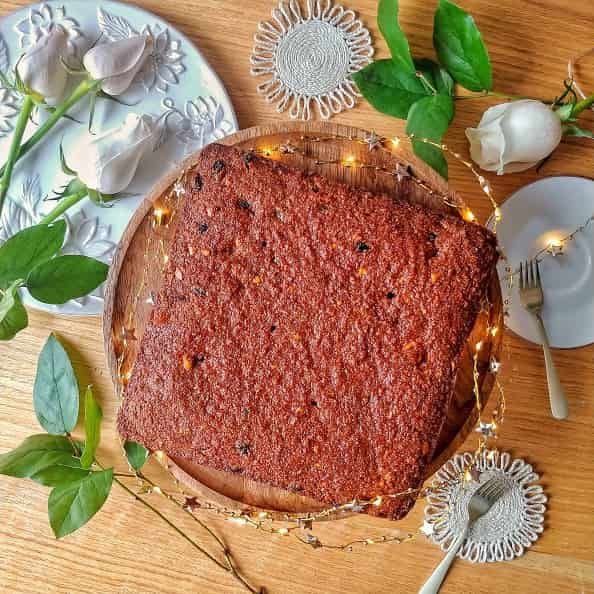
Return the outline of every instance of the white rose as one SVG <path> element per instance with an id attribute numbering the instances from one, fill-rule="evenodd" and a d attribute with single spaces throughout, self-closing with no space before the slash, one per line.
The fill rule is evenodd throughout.
<path id="1" fill-rule="evenodd" d="M 146 58 L 152 52 L 152 39 L 144 35 L 136 35 L 129 38 L 109 42 L 96 46 L 88 51 L 83 58 L 83 65 L 93 79 L 102 81 L 101 86 L 103 91 L 109 95 L 116 96 L 125 92 L 129 87 L 137 73 L 141 69 Z"/>
<path id="2" fill-rule="evenodd" d="M 530 168 L 549 155 L 558 145 L 562 136 L 562 125 L 560 119 L 550 107 L 539 101 L 533 100 L 520 100 L 490 107 L 483 115 L 477 128 L 468 128 L 465 133 L 470 143 L 470 153 L 473 160 L 483 169 L 501 174 L 522 171 Z"/>
<path id="3" fill-rule="evenodd" d="M 141 116 L 131 113 L 126 118 L 125 122 L 119 127 L 109 130 L 98 136 L 86 135 L 78 145 L 68 160 L 68 165 L 76 172 L 79 179 L 89 188 L 108 195 L 112 195 L 125 190 L 133 179 L 140 161 L 145 154 L 154 148 L 155 140 L 155 127 L 152 117 L 145 115 Z"/>
<path id="4" fill-rule="evenodd" d="M 62 62 L 62 58 L 67 55 L 67 43 L 68 37 L 66 32 L 59 24 L 51 28 L 49 32 L 38 39 L 36 43 L 25 52 L 18 63 L 17 70 L 20 78 L 27 88 L 44 98 L 48 104 L 53 105 L 57 103 L 63 94 L 67 82 L 68 74 Z"/>

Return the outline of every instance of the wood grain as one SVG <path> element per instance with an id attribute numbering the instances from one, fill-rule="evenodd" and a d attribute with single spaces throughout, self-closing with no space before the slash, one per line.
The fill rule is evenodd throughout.
<path id="1" fill-rule="evenodd" d="M 442 212 L 456 212 L 439 197 L 447 196 L 449 203 L 460 200 L 443 179 L 412 154 L 408 143 L 396 152 L 377 149 L 371 152 L 368 146 L 354 140 L 331 140 L 320 143 L 302 141 L 302 136 L 364 138 L 366 131 L 330 123 L 309 123 L 291 122 L 250 128 L 227 137 L 221 143 L 247 150 L 276 147 L 289 142 L 305 151 L 310 157 L 298 154 L 282 158 L 284 162 L 298 168 L 320 173 L 334 181 L 343 182 L 373 191 L 385 191 Z M 151 289 L 157 290 L 162 282 L 162 268 L 156 256 L 150 253 L 148 234 L 158 237 L 167 253 L 178 219 L 170 212 L 171 224 L 154 228 L 154 208 L 164 203 L 174 183 L 195 166 L 199 159 L 200 150 L 186 159 L 151 191 L 126 228 L 107 280 L 103 321 L 105 348 L 109 367 L 116 391 L 120 388 L 121 362 L 119 358 L 122 330 L 127 327 L 133 327 L 137 340 L 129 342 L 124 363 L 127 370 L 133 366 L 152 307 L 147 301 Z M 256 482 L 241 476 L 222 472 L 173 456 L 166 462 L 173 475 L 192 492 L 217 505 L 237 510 L 250 506 L 257 511 L 266 510 L 281 518 L 284 513 L 321 510 L 324 505 L 309 498 Z M 434 459 L 427 472 L 428 478 L 451 457 L 476 425 L 478 415 L 475 407 L 473 345 L 484 338 L 487 326 L 499 326 L 503 323 L 502 298 L 498 278 L 495 272 L 491 279 L 489 301 L 492 305 L 490 313 L 479 315 L 465 347 L 448 413 L 438 443 Z M 487 404 L 494 378 L 488 372 L 490 358 L 500 359 L 501 335 L 497 334 L 494 340 L 488 340 L 480 354 L 479 380 L 483 406 Z M 379 173 L 373 168 L 347 168 L 335 165 L 316 165 L 314 161 L 334 161 L 342 159 L 347 155 L 367 164 L 393 171 L 399 167 L 415 176 L 398 181 L 392 176 Z M 411 179 L 423 180 L 425 188 L 413 183 Z M 139 297 L 139 286 L 144 289 Z"/>
<path id="2" fill-rule="evenodd" d="M 557 422 L 550 417 L 541 349 L 506 333 L 502 377 L 508 399 L 508 412 L 498 446 L 533 463 L 550 498 L 544 534 L 524 557 L 510 563 L 481 566 L 456 561 L 441 591 L 445 594 L 497 594 L 504 592 L 524 594 L 594 594 L 594 346 L 553 354 L 571 406 L 569 421 Z M 61 541 L 55 541 L 47 522 L 47 489 L 26 482 L 0 476 L 0 591 L 9 593 L 80 594 L 135 594 L 238 593 L 237 584 L 188 546 L 157 519 L 115 486 L 106 506 L 87 527 Z M 203 514 L 235 552 L 241 567 L 252 581 L 277 594 L 367 594 L 416 592 L 443 554 L 423 539 L 402 546 L 381 545 L 348 554 L 308 549 L 281 537 L 269 537 Z M 549 97 L 556 95 L 566 74 L 566 60 L 593 45 L 594 8 L 591 0 L 497 0 L 458 0 L 475 18 L 489 47 L 497 91 Z M 37 356 L 49 332 L 54 330 L 66 346 L 82 384 L 93 383 L 105 413 L 100 460 L 123 470 L 115 428 L 116 401 L 103 352 L 101 325 L 99 318 L 68 318 L 30 311 L 30 327 L 10 343 L 0 345 L 0 451 L 11 449 L 28 435 L 40 431 L 30 403 Z M 268 16 L 274 1 L 198 0 L 142 0 L 137 3 L 165 18 L 194 40 L 220 75 L 233 100 L 242 128 L 286 119 L 255 94 L 258 81 L 250 77 L 248 59 L 257 22 Z M 433 56 L 431 36 L 434 1 L 400 0 L 401 21 L 416 56 Z M 567 139 L 544 168 L 543 175 L 570 174 L 593 176 L 594 150 L 590 140 Z M 377 518 L 356 517 L 319 529 L 318 536 L 331 542 L 393 530 L 393 524 Z M 403 123 L 376 112 L 363 103 L 332 121 L 394 135 L 403 132 Z M 456 117 L 446 142 L 466 156 L 468 152 L 463 129 L 477 123 L 484 109 L 496 100 L 458 101 Z M 466 171 L 452 163 L 449 180 L 483 221 L 489 209 Z M 378 58 L 389 54 L 375 24 L 376 0 L 342 0 L 345 5 L 356 10 L 372 31 Z M 539 176 L 531 171 L 502 177 L 487 175 L 497 196 L 502 199 Z M 208 546 L 208 538 L 156 496 L 151 500 Z M 420 503 L 399 525 L 404 530 L 415 530 L 423 520 Z M 594 89 L 594 62 L 581 70 L 585 88 Z M 25 4 L 25 0 L 0 0 L 0 11 L 4 14 Z M 460 449 L 473 447 L 472 436 Z M 592 114 L 584 119 L 592 127 Z"/>

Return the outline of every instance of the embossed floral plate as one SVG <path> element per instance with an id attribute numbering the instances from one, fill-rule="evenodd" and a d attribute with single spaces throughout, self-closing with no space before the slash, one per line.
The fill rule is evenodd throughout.
<path id="1" fill-rule="evenodd" d="M 157 16 L 132 5 L 113 1 L 65 0 L 31 5 L 0 19 L 0 71 L 12 70 L 21 53 L 54 24 L 59 23 L 68 31 L 71 54 L 81 57 L 100 35 L 105 39 L 118 39 L 142 32 L 153 37 L 154 48 L 131 87 L 121 99 L 133 107 L 98 98 L 93 127 L 95 133 L 119 125 L 128 112 L 147 113 L 159 119 L 161 134 L 159 148 L 142 162 L 137 174 L 128 190 L 133 196 L 122 199 L 109 208 L 101 208 L 86 199 L 67 213 L 68 230 L 63 253 L 88 255 L 109 263 L 130 217 L 157 180 L 175 168 L 177 163 L 193 151 L 236 130 L 237 122 L 231 102 L 219 78 L 190 40 Z M 65 155 L 87 128 L 89 103 L 84 101 L 69 114 L 83 123 L 64 121 L 58 125 L 39 147 L 18 163 L 0 222 L 0 243 L 22 228 L 35 223 L 56 204 L 45 200 L 65 182 L 59 165 L 58 147 L 62 140 Z M 29 306 L 57 313 L 76 315 L 98 315 L 103 309 L 103 293 L 100 287 L 94 294 L 57 306 L 39 303 L 24 292 L 23 299 Z M 0 87 L 0 158 L 4 163 L 19 108 L 20 99 L 9 90 Z M 30 122 L 25 137 L 35 129 L 35 123 Z"/>

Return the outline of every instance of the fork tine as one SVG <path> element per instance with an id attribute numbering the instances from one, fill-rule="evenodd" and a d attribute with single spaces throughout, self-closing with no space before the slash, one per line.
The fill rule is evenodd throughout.
<path id="1" fill-rule="evenodd" d="M 535 286 L 535 280 L 534 271 L 533 260 L 530 260 L 529 265 L 529 274 L 530 278 L 529 283 L 530 288 L 534 288 Z"/>
<path id="2" fill-rule="evenodd" d="M 504 493 L 506 489 L 505 485 L 501 482 L 497 482 L 486 497 L 492 504 Z"/>
<path id="3" fill-rule="evenodd" d="M 497 485 L 497 481 L 493 478 L 492 478 L 481 486 L 477 491 L 480 496 L 488 498 L 491 492 L 495 489 Z"/>
<path id="4" fill-rule="evenodd" d="M 523 275 L 524 273 L 523 268 L 523 264 L 524 263 L 520 262 L 519 277 L 519 286 L 520 290 L 523 290 L 524 288 L 524 280 Z"/>
<path id="5" fill-rule="evenodd" d="M 486 493 L 490 491 L 491 488 L 496 485 L 498 481 L 494 478 L 491 478 L 480 486 L 475 493 L 481 496 L 485 496 Z"/>
<path id="6" fill-rule="evenodd" d="M 486 499 L 490 502 L 493 503 L 502 495 L 505 490 L 505 485 L 495 478 L 492 478 L 481 486 L 475 493 L 475 494 L 480 496 Z"/>
<path id="7" fill-rule="evenodd" d="M 539 263 L 538 258 L 535 259 L 536 277 L 536 286 L 540 288 L 541 286 L 541 281 L 539 267 Z"/>

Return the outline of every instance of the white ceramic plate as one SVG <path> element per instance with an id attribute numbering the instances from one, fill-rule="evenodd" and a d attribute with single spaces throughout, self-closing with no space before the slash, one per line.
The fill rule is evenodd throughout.
<path id="1" fill-rule="evenodd" d="M 131 108 L 99 98 L 93 127 L 96 132 L 119 125 L 130 111 L 160 116 L 166 132 L 166 143 L 142 163 L 128 191 L 136 196 L 120 200 L 111 208 L 99 208 L 86 199 L 68 213 L 68 233 L 63 253 L 78 253 L 98 258 L 109 263 L 119 240 L 133 212 L 156 181 L 168 172 L 187 153 L 237 130 L 237 121 L 230 100 L 220 80 L 193 43 L 160 18 L 133 5 L 112 1 L 62 0 L 28 6 L 3 18 L 0 22 L 0 69 L 6 71 L 13 68 L 21 53 L 52 23 L 61 23 L 69 33 L 72 49 L 81 57 L 100 35 L 112 39 L 143 32 L 153 35 L 155 48 L 130 90 L 121 98 L 128 103 L 139 102 Z M 85 123 L 63 122 L 33 151 L 17 165 L 0 224 L 0 243 L 19 230 L 38 221 L 55 203 L 42 201 L 63 183 L 58 156 L 58 145 L 63 138 L 65 154 L 87 127 L 88 103 L 84 101 L 70 113 Z M 34 301 L 25 291 L 22 298 L 32 307 L 65 314 L 96 315 L 101 313 L 103 304 L 101 287 L 92 295 L 57 307 Z M 20 100 L 8 90 L 0 88 L 0 159 L 4 163 Z M 36 128 L 31 122 L 25 136 Z"/>
<path id="2" fill-rule="evenodd" d="M 508 258 L 509 264 L 516 270 L 522 260 L 530 259 L 553 239 L 565 237 L 594 214 L 594 180 L 578 177 L 560 176 L 545 178 L 525 186 L 510 196 L 502 206 L 502 219 L 497 228 L 498 238 Z M 566 243 L 562 254 L 554 257 L 547 254 L 541 262 L 540 266 L 545 302 L 542 314 L 551 345 L 560 348 L 574 348 L 594 343 L 594 221 L 586 229 L 576 235 L 572 241 Z M 520 305 L 517 281 L 513 291 L 506 325 L 514 332 L 532 342 L 539 344 L 534 319 Z M 500 264 L 500 278 L 505 279 L 504 264 Z M 507 282 L 503 279 L 502 290 L 505 296 L 507 289 Z"/>

